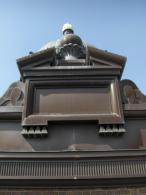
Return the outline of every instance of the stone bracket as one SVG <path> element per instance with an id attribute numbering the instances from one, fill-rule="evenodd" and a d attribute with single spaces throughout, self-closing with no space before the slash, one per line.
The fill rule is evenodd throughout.
<path id="1" fill-rule="evenodd" d="M 34 137 L 44 137 L 48 136 L 48 131 L 47 127 L 43 126 L 42 127 L 40 126 L 25 126 L 21 132 L 21 134 L 25 137 L 31 137 L 29 138 Z"/>
<path id="2" fill-rule="evenodd" d="M 106 136 L 113 135 L 111 136 L 116 136 L 123 135 L 126 131 L 123 125 L 117 125 L 113 124 L 115 125 L 100 125 L 99 130 L 99 135 Z"/>

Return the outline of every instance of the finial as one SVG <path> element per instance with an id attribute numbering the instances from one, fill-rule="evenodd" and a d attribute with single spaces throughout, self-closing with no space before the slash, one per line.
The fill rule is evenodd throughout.
<path id="1" fill-rule="evenodd" d="M 73 28 L 73 26 L 69 23 L 65 23 L 63 26 L 62 30 L 63 34 L 70 34 L 74 33 Z"/>

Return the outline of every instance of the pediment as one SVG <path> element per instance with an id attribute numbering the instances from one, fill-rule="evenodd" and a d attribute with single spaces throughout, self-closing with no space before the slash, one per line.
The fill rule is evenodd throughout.
<path id="1" fill-rule="evenodd" d="M 124 67 L 126 60 L 126 58 L 122 56 L 115 54 L 102 50 L 95 48 L 88 47 L 86 52 L 86 56 L 82 58 L 70 59 L 64 59 L 58 58 L 56 51 L 57 50 L 53 47 L 45 50 L 34 53 L 24 57 L 17 60 L 18 65 L 21 75 L 22 79 L 25 80 L 25 78 L 28 74 L 30 77 L 30 73 L 34 75 L 40 71 L 41 74 L 46 76 L 47 73 L 44 71 L 52 71 L 53 69 L 57 71 L 57 70 L 66 69 L 68 70 L 70 66 L 72 70 L 81 69 L 83 70 L 88 68 L 92 70 L 95 69 L 101 71 L 102 71 L 102 76 L 106 70 L 106 73 L 104 74 L 114 74 L 112 72 L 107 73 L 109 71 L 116 71 L 114 75 L 121 77 Z"/>

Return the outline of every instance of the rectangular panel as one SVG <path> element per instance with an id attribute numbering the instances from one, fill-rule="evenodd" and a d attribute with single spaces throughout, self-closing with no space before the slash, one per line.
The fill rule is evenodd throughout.
<path id="1" fill-rule="evenodd" d="M 38 114 L 36 113 L 45 114 L 103 114 L 108 114 L 112 112 L 111 103 L 111 98 L 110 91 L 109 87 L 104 86 L 103 88 L 76 88 L 50 89 L 36 89 L 36 93 L 35 96 L 36 98 L 34 102 L 34 109 L 33 113 Z"/>
<path id="2" fill-rule="evenodd" d="M 47 126 L 49 121 L 68 121 L 77 120 L 75 121 L 96 120 L 100 124 L 122 124 L 124 123 L 120 98 L 119 97 L 119 93 L 118 80 L 89 80 L 53 81 L 42 81 L 38 83 L 37 81 L 31 81 L 28 85 L 26 89 L 26 93 L 29 94 L 25 100 L 25 104 L 23 112 L 23 125 L 36 125 Z"/>

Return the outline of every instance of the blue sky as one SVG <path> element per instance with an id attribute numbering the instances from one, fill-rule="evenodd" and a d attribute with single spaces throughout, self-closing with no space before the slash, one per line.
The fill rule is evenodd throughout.
<path id="1" fill-rule="evenodd" d="M 74 26 L 75 33 L 79 35 L 83 39 L 101 49 L 105 49 L 111 52 L 127 56 L 127 61 L 123 75 L 123 79 L 127 78 L 133 80 L 142 91 L 146 94 L 146 18 L 146 0 L 69 0 L 0 0 L 0 79 L 0 95 L 1 97 L 10 84 L 15 81 L 19 80 L 20 76 L 17 66 L 16 61 L 17 58 L 27 55 L 31 51 L 38 51 L 43 45 L 52 40 L 55 40 L 62 36 L 61 28 L 64 23 L 69 22 Z"/>

